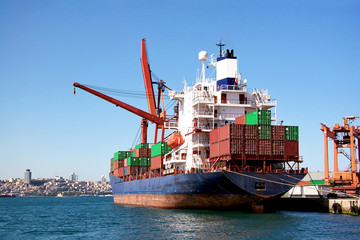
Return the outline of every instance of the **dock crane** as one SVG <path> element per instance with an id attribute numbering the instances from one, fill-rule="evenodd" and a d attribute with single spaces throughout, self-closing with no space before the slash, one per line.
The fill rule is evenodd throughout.
<path id="1" fill-rule="evenodd" d="M 343 126 L 336 124 L 331 128 L 327 127 L 326 125 L 321 123 L 321 128 L 320 130 L 324 132 L 324 151 L 325 173 L 325 184 L 331 185 L 333 190 L 337 190 L 344 191 L 348 193 L 354 193 L 360 191 L 360 168 L 359 164 L 360 154 L 360 128 L 350 125 L 355 120 L 360 118 L 353 116 L 349 116 L 347 117 L 343 117 Z M 334 141 L 334 177 L 330 180 L 329 175 L 328 138 Z M 339 171 L 338 166 L 338 154 L 342 154 L 349 159 L 351 163 L 348 168 L 343 171 Z M 342 149 L 349 148 L 350 150 L 350 155 Z M 359 155 L 356 158 L 356 148 Z M 357 140 L 357 146 L 356 143 L 356 138 Z"/>
<path id="2" fill-rule="evenodd" d="M 141 143 L 147 143 L 147 135 L 148 121 L 149 121 L 155 124 L 155 128 L 154 143 L 158 142 L 157 141 L 157 134 L 159 129 L 161 129 L 161 142 L 164 142 L 164 136 L 166 124 L 178 119 L 178 115 L 167 117 L 165 109 L 164 98 L 163 91 L 164 93 L 165 88 L 169 89 L 162 80 L 155 82 L 152 81 L 150 67 L 148 62 L 145 43 L 145 39 L 142 39 L 141 44 L 141 63 L 146 94 L 148 104 L 149 112 L 144 111 L 119 100 L 113 98 L 81 84 L 74 82 L 73 86 L 81 89 L 105 100 L 113 104 L 117 107 L 120 107 L 141 117 L 142 117 L 141 125 L 142 131 Z M 158 87 L 158 100 L 156 105 L 153 84 L 156 84 Z M 162 110 L 160 107 L 160 99 L 162 99 Z M 170 126 L 174 126 L 174 124 L 167 124 Z M 74 95 L 75 93 L 75 87 L 74 89 Z"/>

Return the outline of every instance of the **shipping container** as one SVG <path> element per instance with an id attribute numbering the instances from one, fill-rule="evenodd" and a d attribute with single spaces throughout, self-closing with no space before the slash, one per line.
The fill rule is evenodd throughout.
<path id="1" fill-rule="evenodd" d="M 246 124 L 246 115 L 241 115 L 243 116 L 240 116 L 236 118 L 235 119 L 235 124 L 239 124 L 244 125 Z"/>
<path id="2" fill-rule="evenodd" d="M 277 156 L 284 156 L 285 154 L 285 141 L 283 140 L 273 140 L 272 143 L 272 155 Z"/>
<path id="3" fill-rule="evenodd" d="M 124 168 L 122 167 L 123 168 L 119 168 L 114 171 L 114 175 L 118 177 L 123 177 L 124 175 Z"/>
<path id="4" fill-rule="evenodd" d="M 138 157 L 149 157 L 148 152 L 149 154 L 148 148 L 139 148 L 135 150 L 135 156 Z"/>
<path id="5" fill-rule="evenodd" d="M 215 128 L 217 129 L 213 129 L 211 132 L 210 130 L 210 144 L 215 143 L 219 141 L 219 128 Z"/>
<path id="6" fill-rule="evenodd" d="M 114 157 L 113 160 L 115 161 L 120 159 L 124 159 L 128 157 L 128 153 L 130 152 L 127 151 L 119 151 L 114 153 Z"/>
<path id="7" fill-rule="evenodd" d="M 257 125 L 243 125 L 244 127 L 244 138 L 247 139 L 253 139 L 253 140 L 257 139 L 257 135 L 258 131 Z"/>
<path id="8" fill-rule="evenodd" d="M 247 155 L 257 155 L 258 151 L 258 145 L 257 147 L 258 140 L 251 139 L 248 139 L 244 140 L 244 153 Z"/>
<path id="9" fill-rule="evenodd" d="M 219 142 L 219 155 L 222 156 L 232 155 L 243 154 L 243 140 L 241 139 L 235 138 L 233 139 L 229 139 Z"/>
<path id="10" fill-rule="evenodd" d="M 150 158 L 146 157 L 139 157 L 139 166 L 149 166 L 150 162 Z"/>
<path id="11" fill-rule="evenodd" d="M 258 143 L 258 149 L 259 155 L 271 155 L 272 153 L 272 141 L 270 140 L 259 140 Z"/>
<path id="12" fill-rule="evenodd" d="M 124 169 L 124 174 L 127 175 L 137 174 L 139 171 L 139 167 L 137 166 L 129 166 L 125 168 Z"/>
<path id="13" fill-rule="evenodd" d="M 219 129 L 219 141 L 222 141 L 228 139 L 239 138 L 243 138 L 244 136 L 243 130 L 244 126 L 244 125 L 233 124 L 229 124 L 217 129 Z"/>
<path id="14" fill-rule="evenodd" d="M 271 126 L 269 125 L 258 125 L 258 139 L 263 140 L 271 140 Z"/>
<path id="15" fill-rule="evenodd" d="M 128 168 L 130 166 L 139 166 L 140 164 L 140 158 L 138 157 L 128 157 L 127 160 L 127 164 Z"/>
<path id="16" fill-rule="evenodd" d="M 271 127 L 271 139 L 274 140 L 285 140 L 285 126 L 278 126 L 274 125 L 272 126 Z"/>
<path id="17" fill-rule="evenodd" d="M 285 155 L 290 156 L 298 156 L 299 154 L 299 142 L 297 141 L 285 141 Z"/>
<path id="18" fill-rule="evenodd" d="M 288 141 L 298 141 L 299 133 L 298 126 L 285 126 L 285 140 Z"/>
<path id="19" fill-rule="evenodd" d="M 137 145 L 136 144 L 135 149 L 144 148 L 149 148 L 149 144 L 147 143 L 141 143 Z"/>
<path id="20" fill-rule="evenodd" d="M 159 156 L 152 157 L 151 160 L 151 170 L 163 168 L 163 157 L 165 156 L 161 155 L 157 155 Z"/>
<path id="21" fill-rule="evenodd" d="M 218 142 L 214 142 L 216 143 L 210 143 L 210 158 L 220 157 L 219 156 L 219 149 L 220 143 Z"/>
<path id="22" fill-rule="evenodd" d="M 246 124 L 251 125 L 271 125 L 271 111 L 269 110 L 257 110 L 250 113 L 246 114 Z"/>
<path id="23" fill-rule="evenodd" d="M 156 144 L 151 147 L 151 157 L 155 157 L 160 155 L 164 155 L 169 152 L 173 150 L 172 149 L 166 142 L 160 142 Z"/>
<path id="24" fill-rule="evenodd" d="M 119 168 L 124 167 L 124 159 L 121 159 L 115 162 L 115 168 Z"/>

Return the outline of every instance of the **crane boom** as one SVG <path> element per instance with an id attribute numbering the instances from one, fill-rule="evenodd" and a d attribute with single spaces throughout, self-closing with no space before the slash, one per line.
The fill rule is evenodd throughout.
<path id="1" fill-rule="evenodd" d="M 153 89 L 151 76 L 150 72 L 150 68 L 148 62 L 147 56 L 145 43 L 145 39 L 142 39 L 141 44 L 141 64 L 143 75 L 144 82 L 147 99 L 149 111 L 150 114 L 157 116 L 156 111 L 155 98 Z"/>
<path id="2" fill-rule="evenodd" d="M 115 105 L 122 108 L 150 121 L 159 125 L 163 126 L 165 120 L 149 113 L 118 100 L 110 97 L 106 95 L 87 87 L 76 82 L 74 82 L 72 86 L 77 87 L 86 91 L 107 101 L 114 104 Z"/>

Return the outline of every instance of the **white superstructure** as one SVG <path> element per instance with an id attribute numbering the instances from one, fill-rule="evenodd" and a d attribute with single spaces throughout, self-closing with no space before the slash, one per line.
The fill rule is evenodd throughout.
<path id="1" fill-rule="evenodd" d="M 222 51 L 222 55 L 215 60 L 212 54 L 209 62 L 207 52 L 203 51 L 199 52 L 199 59 L 202 63 L 202 67 L 201 76 L 198 77 L 194 86 L 188 86 L 184 81 L 184 89 L 180 92 L 170 91 L 169 96 L 171 100 L 176 100 L 179 102 L 178 113 L 178 123 L 176 129 L 181 134 L 184 139 L 184 143 L 176 148 L 165 156 L 164 161 L 165 168 L 170 172 L 174 168 L 181 170 L 200 169 L 206 167 L 208 163 L 210 150 L 209 137 L 209 132 L 214 129 L 225 125 L 235 123 L 235 118 L 258 109 L 265 110 L 276 106 L 276 100 L 272 100 L 267 90 L 262 90 L 256 89 L 251 92 L 247 92 L 247 79 L 242 80 L 237 68 L 237 59 L 234 55 L 232 50 Z M 206 78 L 206 61 L 211 66 L 216 68 L 216 79 Z M 272 120 L 276 122 L 276 111 L 273 113 Z"/>

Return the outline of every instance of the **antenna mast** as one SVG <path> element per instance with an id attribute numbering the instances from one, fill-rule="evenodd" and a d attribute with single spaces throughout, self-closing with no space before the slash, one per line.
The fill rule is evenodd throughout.
<path id="1" fill-rule="evenodd" d="M 222 47 L 227 45 L 222 43 L 221 44 L 221 40 L 220 38 L 219 43 L 215 44 L 220 47 L 220 58 L 222 55 Z"/>

